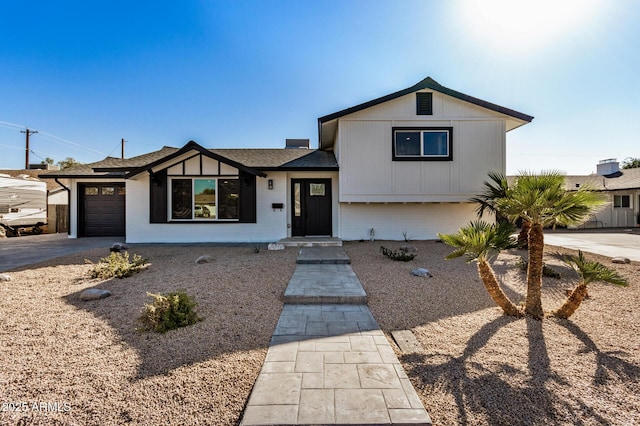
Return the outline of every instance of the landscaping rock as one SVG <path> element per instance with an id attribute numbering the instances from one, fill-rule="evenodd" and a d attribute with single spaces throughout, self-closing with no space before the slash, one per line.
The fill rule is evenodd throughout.
<path id="1" fill-rule="evenodd" d="M 197 264 L 201 264 L 208 263 L 212 260 L 210 256 L 208 255 L 204 255 L 199 257 L 198 257 L 195 262 Z"/>
<path id="2" fill-rule="evenodd" d="M 0 281 L 11 281 L 12 279 L 12 277 L 8 274 L 0 274 Z"/>
<path id="3" fill-rule="evenodd" d="M 110 296 L 111 292 L 107 290 L 97 289 L 88 289 L 84 291 L 79 296 L 81 300 L 86 301 L 102 299 Z"/>
<path id="4" fill-rule="evenodd" d="M 424 268 L 418 268 L 412 271 L 412 275 L 420 277 L 433 277 L 433 276 L 430 271 Z"/>
<path id="5" fill-rule="evenodd" d="M 612 262 L 618 264 L 628 264 L 630 263 L 630 259 L 623 257 L 616 257 L 612 259 Z"/>
<path id="6" fill-rule="evenodd" d="M 284 250 L 285 248 L 286 247 L 282 244 L 278 243 L 270 243 L 268 246 L 268 250 Z"/>
<path id="7" fill-rule="evenodd" d="M 399 248 L 401 251 L 413 253 L 417 253 L 418 251 L 417 247 L 416 247 L 412 245 L 404 245 L 406 246 L 402 246 Z"/>
<path id="8" fill-rule="evenodd" d="M 127 251 L 129 247 L 126 244 L 122 243 L 114 243 L 110 248 L 110 252 L 116 252 Z"/>

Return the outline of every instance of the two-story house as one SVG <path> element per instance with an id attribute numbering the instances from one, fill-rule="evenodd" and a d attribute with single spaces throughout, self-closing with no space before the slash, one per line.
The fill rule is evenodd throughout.
<path id="1" fill-rule="evenodd" d="M 158 151 L 128 159 L 107 158 L 100 162 L 40 175 L 44 178 L 69 179 L 70 209 L 70 237 L 109 235 L 126 235 L 127 242 L 269 242 L 288 237 L 331 236 L 345 240 L 376 239 L 400 240 L 405 236 L 417 239 L 433 239 L 438 232 L 453 232 L 475 217 L 474 206 L 467 200 L 480 192 L 489 171 L 505 172 L 507 132 L 531 121 L 534 117 L 445 88 L 429 77 L 414 86 L 318 119 L 319 149 L 309 149 L 308 140 L 287 140 L 287 147 L 280 149 L 207 149 L 192 140 L 181 148 L 164 147 Z"/>

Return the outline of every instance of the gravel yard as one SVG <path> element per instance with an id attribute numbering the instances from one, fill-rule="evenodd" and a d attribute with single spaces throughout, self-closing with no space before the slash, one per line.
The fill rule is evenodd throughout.
<path id="1" fill-rule="evenodd" d="M 613 266 L 631 281 L 627 289 L 598 282 L 589 286 L 590 298 L 582 304 L 571 320 L 547 319 L 543 322 L 527 319 L 514 319 L 504 316 L 488 296 L 477 274 L 475 264 L 468 265 L 461 259 L 446 261 L 442 258 L 453 250 L 443 243 L 411 241 L 419 250 L 416 259 L 407 263 L 391 261 L 377 253 L 381 244 L 394 249 L 404 244 L 396 242 L 369 242 L 344 244 L 354 268 L 370 298 L 369 306 L 385 332 L 397 329 L 411 329 L 424 349 L 422 353 L 398 356 L 436 425 L 575 425 L 625 425 L 640 424 L 640 329 L 638 307 L 640 303 L 639 275 L 640 264 L 613 265 L 608 258 L 587 254 L 588 259 L 596 259 L 608 266 Z M 575 281 L 576 274 L 559 259 L 570 250 L 547 246 L 545 262 L 563 275 L 561 280 L 545 278 L 543 284 L 543 305 L 550 310 L 558 307 Z M 526 276 L 515 267 L 516 263 L 527 251 L 513 250 L 498 257 L 493 265 L 505 291 L 516 302 L 525 300 Z M 432 272 L 433 278 L 411 277 L 410 270 L 423 266 Z"/>
<path id="2" fill-rule="evenodd" d="M 25 412 L 0 411 L 0 424 L 80 424 L 84 425 L 135 424 L 237 424 L 266 354 L 267 345 L 282 309 L 282 295 L 295 266 L 296 250 L 253 253 L 252 247 L 146 246 L 133 247 L 131 251 L 149 259 L 149 268 L 130 278 L 104 281 L 88 279 L 85 258 L 95 261 L 108 254 L 104 248 L 9 272 L 14 280 L 0 283 L 0 358 L 4 367 L 0 375 L 0 403 L 29 405 Z M 369 295 L 372 312 L 384 330 L 413 329 L 425 352 L 399 356 L 435 424 L 640 424 L 640 326 L 636 309 L 640 301 L 638 264 L 613 265 L 632 282 L 627 289 L 599 283 L 590 286 L 590 295 L 570 321 L 547 319 L 543 323 L 525 319 L 515 320 L 502 316 L 485 291 L 474 266 L 461 260 L 443 261 L 450 248 L 442 243 L 411 241 L 419 250 L 417 258 L 407 263 L 391 261 L 379 254 L 380 244 L 395 249 L 401 242 L 344 243 L 353 267 Z M 144 304 L 151 301 L 146 292 L 162 292 L 185 288 L 199 302 L 199 312 L 206 319 L 196 325 L 162 334 L 135 332 L 136 320 Z M 562 280 L 545 279 L 543 303 L 548 310 L 557 307 L 576 276 L 556 256 L 566 250 L 549 247 L 547 263 L 563 274 Z M 523 300 L 525 277 L 514 265 L 525 252 L 516 250 L 500 256 L 493 265 L 513 300 Z M 96 287 L 110 290 L 114 295 L 101 301 L 81 302 L 77 297 L 83 289 Z M 410 270 L 426 266 L 434 278 L 411 277 Z M 213 262 L 196 266 L 194 260 L 204 254 L 212 256 Z M 59 403 L 38 412 L 32 403 Z M 598 257 L 605 264 L 612 265 L 607 258 Z"/>

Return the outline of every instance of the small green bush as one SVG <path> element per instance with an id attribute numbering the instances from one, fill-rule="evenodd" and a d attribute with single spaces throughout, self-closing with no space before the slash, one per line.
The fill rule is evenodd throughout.
<path id="1" fill-rule="evenodd" d="M 402 261 L 407 262 L 412 260 L 415 258 L 416 254 L 409 253 L 405 251 L 400 250 L 396 251 L 391 250 L 381 246 L 380 249 L 383 255 L 395 261 Z"/>
<path id="2" fill-rule="evenodd" d="M 144 267 L 148 261 L 140 256 L 135 254 L 133 255 L 133 259 L 130 259 L 128 252 L 118 253 L 120 252 L 112 252 L 107 258 L 101 258 L 99 262 L 95 264 L 88 260 L 84 261 L 94 265 L 89 274 L 91 278 L 109 278 L 116 277 L 121 279 L 132 275 Z"/>
<path id="3" fill-rule="evenodd" d="M 183 290 L 162 294 L 146 293 L 155 300 L 150 304 L 146 304 L 139 319 L 140 324 L 139 331 L 153 331 L 163 333 L 170 330 L 191 325 L 203 320 L 195 310 L 197 303 Z"/>

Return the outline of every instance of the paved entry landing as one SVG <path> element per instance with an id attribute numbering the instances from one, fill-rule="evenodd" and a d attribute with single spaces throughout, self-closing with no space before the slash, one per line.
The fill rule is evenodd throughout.
<path id="1" fill-rule="evenodd" d="M 432 424 L 429 417 L 389 343 L 367 306 L 363 304 L 332 304 L 318 302 L 314 304 L 285 304 L 274 334 L 262 369 L 249 399 L 241 424 L 245 425 L 288 424 Z M 297 264 L 296 273 L 311 282 L 330 280 L 336 277 L 336 268 L 352 269 L 346 264 Z M 327 296 L 345 299 L 340 286 L 329 286 Z M 288 287 L 296 282 L 295 273 Z"/>

